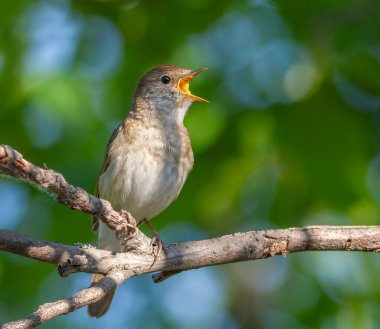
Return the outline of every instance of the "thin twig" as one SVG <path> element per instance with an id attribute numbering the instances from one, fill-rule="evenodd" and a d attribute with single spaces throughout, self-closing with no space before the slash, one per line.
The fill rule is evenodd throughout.
<path id="1" fill-rule="evenodd" d="M 99 281 L 90 287 L 82 290 L 67 299 L 41 305 L 37 310 L 23 319 L 1 325 L 0 324 L 0 329 L 26 329 L 33 328 L 55 317 L 71 312 L 95 302 L 99 300 L 103 297 L 110 291 L 122 283 L 129 277 L 127 273 L 122 271 L 115 271 L 109 274 Z"/>
<path id="2" fill-rule="evenodd" d="M 160 283 L 170 278 L 171 277 L 184 271 L 185 270 L 173 270 L 171 271 L 164 271 L 157 273 L 153 274 L 152 277 L 154 283 Z"/>

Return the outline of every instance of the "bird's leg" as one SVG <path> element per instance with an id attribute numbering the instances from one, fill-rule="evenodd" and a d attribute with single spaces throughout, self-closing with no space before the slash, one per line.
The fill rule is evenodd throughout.
<path id="1" fill-rule="evenodd" d="M 159 256 L 161 252 L 164 248 L 163 247 L 163 243 L 158 233 L 148 221 L 149 220 L 145 219 L 141 222 L 145 223 L 145 224 L 152 233 L 153 234 L 152 239 L 152 245 L 154 249 L 153 253 L 154 259 L 152 264 L 149 269 L 151 269 L 156 263 L 159 258 Z"/>

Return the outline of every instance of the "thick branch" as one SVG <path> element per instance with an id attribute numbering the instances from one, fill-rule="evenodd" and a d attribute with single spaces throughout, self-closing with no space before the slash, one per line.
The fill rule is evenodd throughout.
<path id="1" fill-rule="evenodd" d="M 60 263 L 59 272 L 65 276 L 75 272 L 83 272 L 107 274 L 116 268 L 132 272 L 136 275 L 159 271 L 174 271 L 185 270 L 215 265 L 266 258 L 272 256 L 304 251 L 336 251 L 340 250 L 376 252 L 380 252 L 380 226 L 313 226 L 309 227 L 272 230 L 254 231 L 223 236 L 219 238 L 166 245 L 166 253 L 162 255 L 152 267 L 153 256 L 132 251 L 125 253 L 113 253 L 105 250 L 101 250 L 91 247 L 77 248 L 30 238 L 18 233 L 0 230 L 0 249 L 44 261 Z M 17 244 L 25 247 L 29 244 L 29 248 L 17 248 Z M 6 236 L 10 234 L 11 238 Z M 67 248 L 67 252 L 63 251 Z"/>
<path id="2" fill-rule="evenodd" d="M 29 258 L 35 259 L 44 262 L 57 264 L 68 260 L 68 259 L 81 254 L 81 249 L 73 246 L 52 242 L 34 239 L 25 235 L 15 232 L 3 229 L 0 229 L 0 250 L 3 250 Z"/>

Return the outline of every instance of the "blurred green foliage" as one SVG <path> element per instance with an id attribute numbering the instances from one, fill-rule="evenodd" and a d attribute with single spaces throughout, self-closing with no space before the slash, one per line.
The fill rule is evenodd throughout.
<path id="1" fill-rule="evenodd" d="M 303 2 L 259 0 L 166 2 L 109 0 L 45 1 L 0 1 L 0 141 L 17 149 L 30 161 L 60 171 L 70 183 L 93 191 L 107 141 L 112 131 L 127 112 L 136 81 L 147 70 L 160 64 L 171 64 L 194 69 L 205 65 L 210 69 L 192 83 L 192 92 L 211 101 L 210 105 L 194 104 L 186 119 L 195 154 L 195 166 L 178 200 L 152 222 L 166 241 L 182 241 L 262 228 L 282 228 L 312 224 L 347 225 L 378 225 L 380 212 L 380 2 L 368 0 Z M 88 319 L 84 310 L 48 322 L 44 328 L 98 328 L 107 327 L 150 328 L 380 328 L 379 260 L 377 255 L 345 253 L 304 253 L 254 262 L 228 265 L 181 274 L 160 285 L 153 285 L 148 277 L 134 278 L 120 288 L 109 315 L 99 320 Z M 88 217 L 56 204 L 47 196 L 24 184 L 2 178 L 0 182 L 0 227 L 12 229 L 34 237 L 66 243 L 95 242 Z M 68 296 L 89 284 L 89 275 L 79 274 L 66 279 L 59 278 L 53 266 L 2 253 L 0 257 L 0 323 L 15 320 L 33 311 L 39 304 Z"/>

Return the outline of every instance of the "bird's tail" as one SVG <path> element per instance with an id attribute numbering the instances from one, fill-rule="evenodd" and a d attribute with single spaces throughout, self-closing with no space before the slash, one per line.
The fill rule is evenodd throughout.
<path id="1" fill-rule="evenodd" d="M 106 295 L 103 298 L 96 302 L 88 306 L 88 312 L 89 316 L 98 318 L 104 315 L 108 310 L 112 302 L 112 301 L 116 288 L 114 288 Z M 101 274 L 95 274 L 92 279 L 92 284 L 97 282 L 103 278 L 104 276 Z"/>

